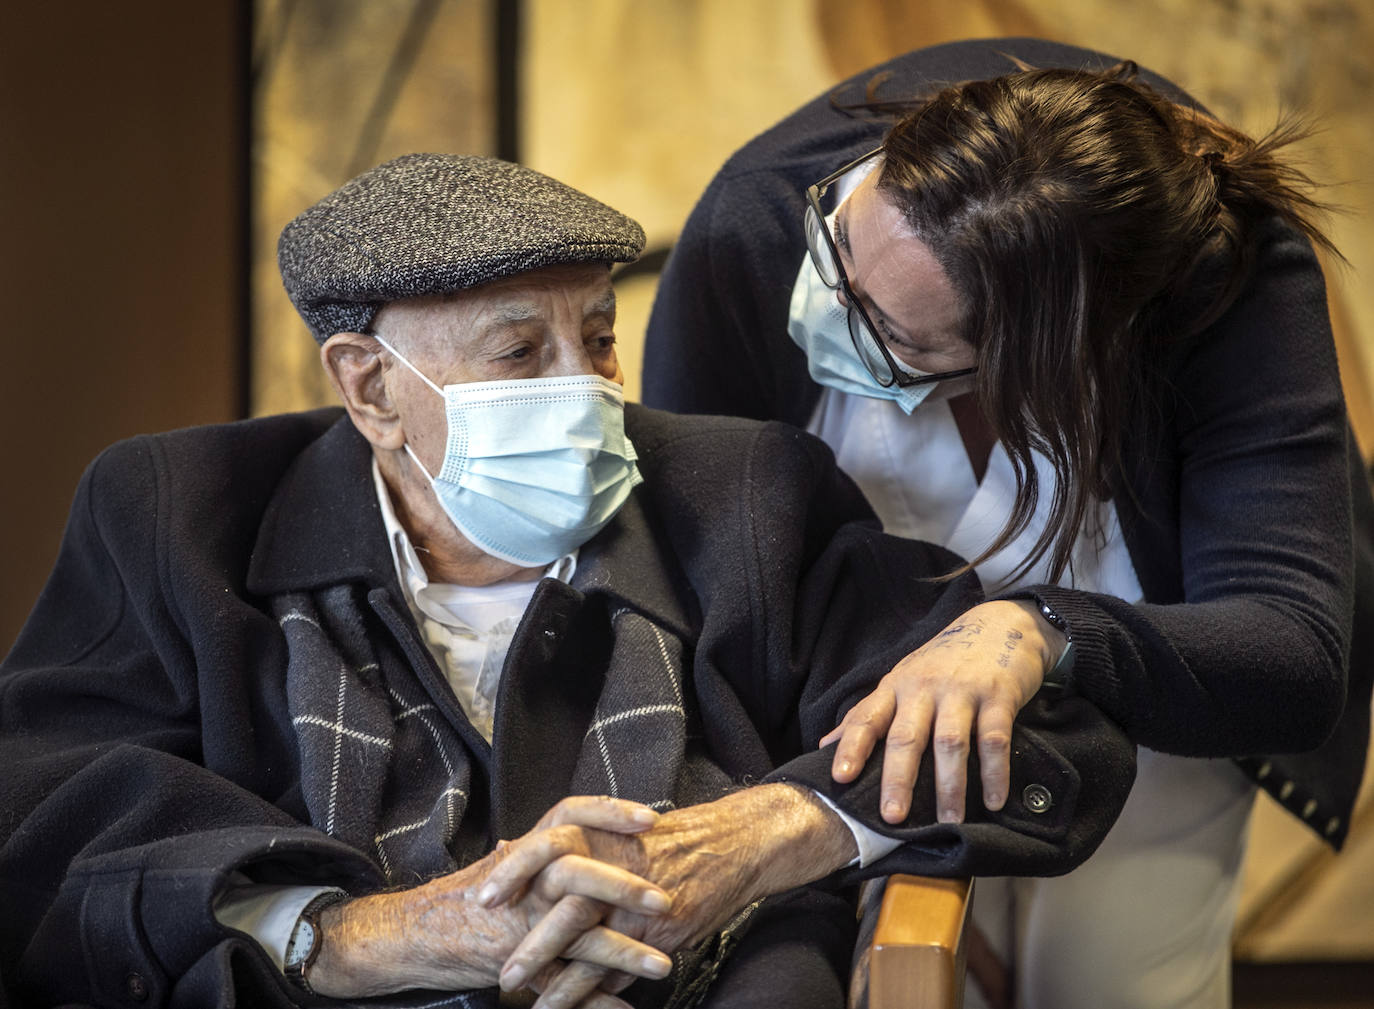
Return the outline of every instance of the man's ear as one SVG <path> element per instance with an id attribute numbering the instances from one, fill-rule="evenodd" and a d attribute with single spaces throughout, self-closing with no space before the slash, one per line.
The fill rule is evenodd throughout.
<path id="1" fill-rule="evenodd" d="M 403 448 L 405 441 L 404 429 L 387 386 L 380 356 L 381 344 L 368 334 L 345 332 L 332 335 L 320 348 L 321 362 L 357 429 L 374 447 L 396 450 Z"/>

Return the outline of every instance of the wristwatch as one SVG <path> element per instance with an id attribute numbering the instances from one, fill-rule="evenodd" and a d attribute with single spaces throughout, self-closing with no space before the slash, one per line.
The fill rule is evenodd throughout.
<path id="1" fill-rule="evenodd" d="M 288 980 L 308 994 L 315 994 L 306 975 L 318 955 L 320 947 L 319 915 L 328 907 L 347 899 L 348 894 L 341 890 L 329 890 L 314 897 L 302 910 L 294 927 L 287 945 L 283 961 L 283 971 Z"/>
<path id="2" fill-rule="evenodd" d="M 1035 601 L 1040 613 L 1048 623 L 1064 634 L 1067 639 L 1065 649 L 1053 667 L 1045 674 L 1044 683 L 1063 690 L 1068 687 L 1074 663 L 1074 642 L 1066 621 L 1043 599 L 1036 596 Z"/>

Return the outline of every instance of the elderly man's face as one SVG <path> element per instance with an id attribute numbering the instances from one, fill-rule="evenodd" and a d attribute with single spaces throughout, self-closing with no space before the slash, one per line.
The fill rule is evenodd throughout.
<path id="1" fill-rule="evenodd" d="M 377 316 L 373 328 L 439 387 L 470 382 L 596 374 L 618 383 L 624 383 L 614 344 L 615 300 L 607 267 L 595 264 L 570 264 L 513 275 L 454 295 L 403 300 L 387 305 Z M 431 472 L 439 472 L 447 431 L 443 401 L 413 373 L 398 362 L 389 359 L 387 381 L 412 449 Z"/>

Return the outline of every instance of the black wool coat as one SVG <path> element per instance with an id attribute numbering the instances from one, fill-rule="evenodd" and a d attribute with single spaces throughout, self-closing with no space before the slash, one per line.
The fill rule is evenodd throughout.
<path id="1" fill-rule="evenodd" d="M 613 522 L 582 548 L 574 584 L 542 581 L 516 634 L 502 678 L 493 746 L 473 730 L 424 645 L 397 584 L 371 477 L 369 447 L 337 409 L 134 438 L 106 450 L 82 477 L 56 567 L 0 676 L 0 1002 L 168 1006 L 287 1005 L 299 998 L 252 941 L 217 924 L 210 907 L 230 872 L 243 869 L 260 882 L 329 883 L 361 895 L 395 883 L 398 868 L 313 822 L 302 787 L 302 747 L 287 699 L 288 642 L 273 607 L 288 592 L 348 599 L 389 680 L 424 695 L 466 749 L 473 785 L 452 859 L 457 865 L 526 830 L 569 789 L 616 645 L 612 615 L 640 615 L 680 651 L 691 760 L 668 789 L 668 803 L 699 801 L 714 789 L 770 780 L 798 780 L 829 794 L 860 819 L 911 842 L 866 872 L 1052 874 L 1067 871 L 1088 856 L 1114 820 L 1134 777 L 1134 747 L 1082 698 L 1037 697 L 1018 720 L 1012 801 L 992 814 L 970 793 L 967 825 L 935 825 L 929 765 L 909 822 L 893 829 L 876 820 L 878 761 L 851 787 L 834 786 L 816 739 L 895 662 L 981 597 L 971 576 L 940 584 L 923 577 L 950 569 L 957 559 L 936 547 L 882 536 L 866 504 L 821 443 L 783 425 L 734 419 L 682 418 L 630 405 L 625 418 L 645 479 Z M 1018 798 L 1030 783 L 1050 789 L 1054 805 L 1030 810 Z M 826 882 L 840 885 L 862 874 L 850 868 Z"/>

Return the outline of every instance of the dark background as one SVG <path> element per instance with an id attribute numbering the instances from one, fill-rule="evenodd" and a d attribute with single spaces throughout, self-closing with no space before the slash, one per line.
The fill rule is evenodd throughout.
<path id="1" fill-rule="evenodd" d="M 248 6 L 231 0 L 139 0 L 135 4 L 75 0 L 61 4 L 6 3 L 0 23 L 0 218 L 4 235 L 0 272 L 6 349 L 0 417 L 4 457 L 0 518 L 0 651 L 8 651 L 52 564 L 74 488 L 84 467 L 101 448 L 126 435 L 242 417 L 247 405 L 246 252 L 248 209 Z"/>

